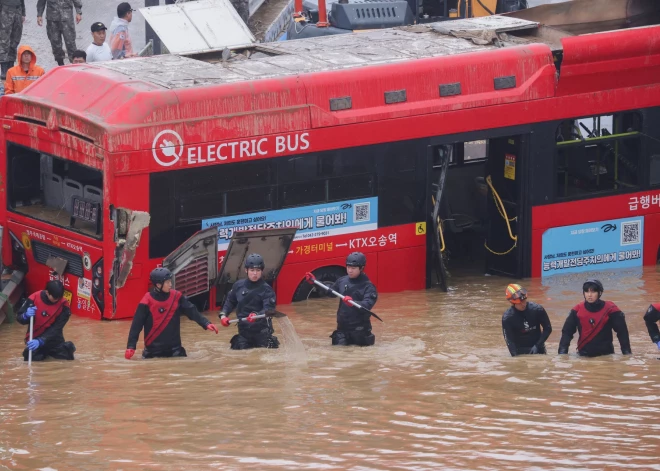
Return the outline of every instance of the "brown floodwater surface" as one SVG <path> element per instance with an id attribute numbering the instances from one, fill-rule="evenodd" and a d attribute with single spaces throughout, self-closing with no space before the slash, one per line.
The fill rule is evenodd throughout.
<path id="1" fill-rule="evenodd" d="M 180 359 L 123 359 L 130 322 L 101 322 L 72 317 L 64 334 L 77 345 L 76 360 L 34 363 L 31 371 L 20 357 L 25 327 L 16 324 L 0 326 L 0 470 L 196 470 L 219 469 L 288 470 L 292 469 L 413 470 L 549 470 L 660 469 L 660 353 L 648 337 L 642 317 L 650 302 L 660 301 L 660 276 L 654 266 L 643 271 L 599 273 L 606 289 L 604 298 L 614 301 L 625 312 L 631 336 L 633 356 L 616 355 L 592 359 L 578 358 L 573 340 L 570 356 L 556 355 L 562 324 L 570 308 L 580 301 L 583 275 L 561 276 L 544 286 L 540 280 L 524 281 L 531 299 L 544 305 L 555 328 L 547 344 L 549 354 L 510 358 L 501 333 L 501 316 L 507 305 L 503 291 L 509 279 L 480 276 L 453 278 L 449 294 L 433 290 L 381 295 L 374 310 L 386 323 L 373 322 L 377 342 L 373 348 L 331 347 L 329 336 L 335 325 L 336 300 L 324 299 L 280 307 L 294 326 L 304 350 L 293 340 L 290 325 L 274 323 L 283 346 L 280 350 L 231 351 L 228 344 L 235 325 L 215 335 L 186 320 L 181 333 L 189 357 Z M 216 313 L 206 315 L 219 326 Z"/>

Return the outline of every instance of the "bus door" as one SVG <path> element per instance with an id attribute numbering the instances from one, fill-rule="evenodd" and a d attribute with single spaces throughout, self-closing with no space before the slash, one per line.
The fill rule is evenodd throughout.
<path id="1" fill-rule="evenodd" d="M 218 228 L 214 226 L 197 232 L 171 253 L 163 260 L 162 265 L 173 273 L 173 287 L 189 298 L 201 311 L 209 310 L 214 304 L 206 293 L 210 293 L 210 287 L 215 284 L 218 273 Z"/>
<path id="2" fill-rule="evenodd" d="M 486 166 L 485 180 L 488 194 L 486 209 L 487 213 L 487 225 L 485 237 L 486 259 L 486 273 L 516 277 L 522 277 L 521 249 L 523 244 L 519 233 L 522 211 L 522 167 L 524 163 L 522 157 L 522 136 L 510 136 L 488 139 L 488 158 Z"/>
<path id="3" fill-rule="evenodd" d="M 448 289 L 448 276 L 447 269 L 446 246 L 444 236 L 440 211 L 443 200 L 446 179 L 449 166 L 452 159 L 453 146 L 439 146 L 432 149 L 434 161 L 439 172 L 436 172 L 438 180 L 432 184 L 433 195 L 432 198 L 433 208 L 431 216 L 432 220 L 431 242 L 432 246 L 432 267 L 437 276 L 438 283 L 441 289 L 446 292 Z"/>

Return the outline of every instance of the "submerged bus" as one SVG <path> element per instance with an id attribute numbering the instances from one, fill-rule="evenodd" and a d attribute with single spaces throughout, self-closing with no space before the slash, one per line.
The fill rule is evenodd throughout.
<path id="1" fill-rule="evenodd" d="M 175 268 L 175 285 L 203 309 L 215 309 L 221 301 L 218 270 L 234 232 L 262 229 L 298 228 L 274 285 L 280 305 L 315 295 L 304 279 L 306 271 L 329 283 L 344 273 L 345 256 L 356 249 L 367 254 L 367 272 L 381 292 L 426 289 L 469 270 L 516 278 L 656 263 L 660 242 L 660 26 L 572 37 L 525 20 L 496 17 L 432 24 L 236 48 L 229 57 L 220 51 L 187 56 L 168 55 L 55 68 L 23 93 L 0 98 L 0 223 L 5 229 L 3 264 L 24 272 L 27 291 L 39 290 L 49 278 L 63 279 L 74 314 L 103 319 L 129 318 L 148 286 L 148 272 L 161 263 Z"/>

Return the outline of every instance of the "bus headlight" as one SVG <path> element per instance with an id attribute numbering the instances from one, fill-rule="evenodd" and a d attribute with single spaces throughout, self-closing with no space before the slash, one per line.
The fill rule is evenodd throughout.
<path id="1" fill-rule="evenodd" d="M 28 269 L 28 263 L 26 255 L 25 248 L 20 240 L 10 231 L 12 254 L 12 263 L 13 267 L 18 269 L 26 273 Z"/>
<path id="2" fill-rule="evenodd" d="M 101 258 L 92 268 L 92 296 L 98 307 L 102 316 L 104 309 L 104 299 L 103 268 L 103 259 Z"/>

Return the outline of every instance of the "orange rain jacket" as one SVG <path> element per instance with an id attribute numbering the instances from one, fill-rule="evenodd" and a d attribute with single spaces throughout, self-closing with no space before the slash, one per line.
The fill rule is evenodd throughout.
<path id="1" fill-rule="evenodd" d="M 18 64 L 10 69 L 7 73 L 5 85 L 5 94 L 7 95 L 20 92 L 27 88 L 31 84 L 45 74 L 44 69 L 36 65 L 36 55 L 30 46 L 19 46 L 18 53 Z M 27 51 L 32 53 L 32 59 L 28 70 L 26 73 L 22 67 L 21 60 L 22 54 Z"/>

